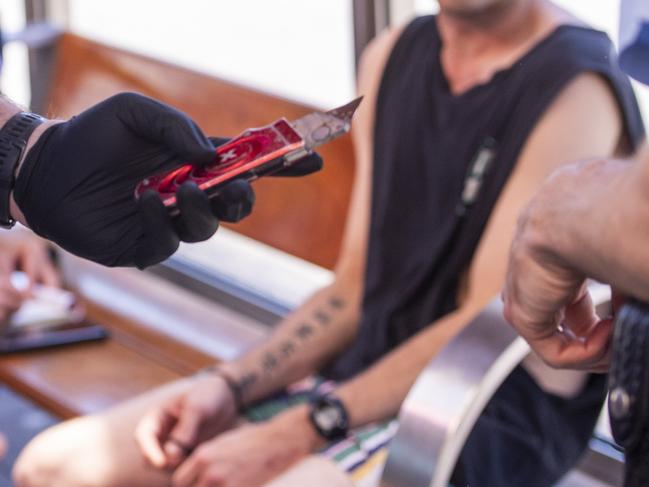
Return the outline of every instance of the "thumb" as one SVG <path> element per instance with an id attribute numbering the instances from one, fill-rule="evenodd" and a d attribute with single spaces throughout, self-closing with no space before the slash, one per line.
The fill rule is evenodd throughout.
<path id="1" fill-rule="evenodd" d="M 191 454 L 192 450 L 197 446 L 199 431 L 201 424 L 201 415 L 186 409 L 185 410 L 168 436 L 169 440 L 165 443 L 164 448 L 169 464 L 173 466 L 177 466 Z"/>
<path id="2" fill-rule="evenodd" d="M 117 116 L 126 126 L 138 135 L 152 142 L 165 147 L 187 162 L 205 164 L 213 161 L 215 157 L 215 147 L 192 119 L 182 112 L 170 106 L 156 100 L 134 93 L 123 93 L 112 98 L 117 105 Z"/>

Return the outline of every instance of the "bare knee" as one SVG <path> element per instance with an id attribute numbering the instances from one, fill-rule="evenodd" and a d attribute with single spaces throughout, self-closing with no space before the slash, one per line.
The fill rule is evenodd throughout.
<path id="1" fill-rule="evenodd" d="M 94 434 L 92 420 L 88 418 L 83 418 L 58 425 L 43 432 L 36 437 L 28 444 L 20 455 L 14 467 L 13 475 L 15 486 L 22 487 L 103 487 L 109 476 L 98 467 L 96 458 L 92 458 Z"/>
<path id="2" fill-rule="evenodd" d="M 14 482 L 17 487 L 36 487 L 50 485 L 55 485 L 55 483 L 49 483 L 59 476 L 64 467 L 55 458 L 59 456 L 51 441 L 55 436 L 50 431 L 52 430 L 47 430 L 39 435 L 30 442 L 21 453 L 14 467 L 13 474 Z"/>

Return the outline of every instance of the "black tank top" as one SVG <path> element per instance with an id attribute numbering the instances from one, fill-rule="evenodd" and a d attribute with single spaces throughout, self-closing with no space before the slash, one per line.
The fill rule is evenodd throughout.
<path id="1" fill-rule="evenodd" d="M 416 19 L 407 27 L 396 44 L 385 68 L 376 106 L 371 216 L 362 318 L 357 338 L 351 347 L 332 363 L 324 375 L 340 380 L 354 375 L 435 320 L 456 309 L 459 280 L 469 265 L 494 205 L 516 162 L 526 140 L 544 112 L 563 88 L 580 73 L 593 72 L 602 76 L 611 86 L 623 114 L 626 137 L 632 149 L 638 145 L 644 134 L 640 113 L 629 83 L 617 66 L 612 44 L 605 34 L 588 28 L 566 25 L 559 27 L 510 67 L 496 73 L 491 80 L 458 96 L 451 93 L 440 64 L 441 41 L 433 15 Z M 476 160 L 491 160 L 473 205 L 462 204 L 468 172 L 477 170 Z"/>

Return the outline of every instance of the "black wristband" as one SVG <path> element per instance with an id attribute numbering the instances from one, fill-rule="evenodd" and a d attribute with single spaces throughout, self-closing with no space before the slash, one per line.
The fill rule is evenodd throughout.
<path id="1" fill-rule="evenodd" d="M 26 147 L 29 138 L 36 127 L 42 123 L 44 119 L 38 115 L 26 112 L 20 112 L 10 118 L 4 126 L 0 129 L 0 226 L 6 228 L 12 228 L 16 221 L 11 217 L 10 208 L 10 195 L 15 183 L 15 173 L 17 165 Z"/>
<path id="2" fill-rule="evenodd" d="M 199 372 L 202 374 L 206 374 L 215 375 L 219 377 L 224 380 L 231 392 L 236 409 L 238 412 L 242 412 L 244 406 L 242 397 L 242 393 L 240 385 L 226 372 L 222 369 L 217 366 L 219 365 L 215 365 L 204 368 Z"/>

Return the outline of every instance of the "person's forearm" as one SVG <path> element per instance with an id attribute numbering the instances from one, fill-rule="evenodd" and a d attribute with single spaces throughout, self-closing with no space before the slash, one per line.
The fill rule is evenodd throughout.
<path id="1" fill-rule="evenodd" d="M 22 110 L 22 108 L 11 100 L 4 94 L 0 94 L 0 126 L 4 125 L 11 117 Z"/>
<path id="2" fill-rule="evenodd" d="M 220 367 L 235 380 L 240 390 L 243 403 L 248 404 L 267 396 L 293 382 L 303 378 L 314 372 L 353 339 L 356 333 L 359 314 L 360 292 L 357 286 L 344 283 L 342 279 L 337 279 L 333 284 L 318 292 L 296 311 L 287 317 L 267 341 L 256 347 L 241 358 Z"/>
<path id="3" fill-rule="evenodd" d="M 437 353 L 471 321 L 471 317 L 477 313 L 476 307 L 466 307 L 434 323 L 386 356 L 379 362 L 357 377 L 339 386 L 334 393 L 342 400 L 349 414 L 350 428 L 356 428 L 373 422 L 387 419 L 396 415 L 410 389 L 425 366 Z M 316 432 L 310 421 L 308 405 L 298 405 L 273 418 L 270 423 L 279 428 L 288 428 L 300 442 L 309 444 L 311 453 L 321 448 L 327 443 Z"/>
<path id="4" fill-rule="evenodd" d="M 339 387 L 336 393 L 345 405 L 349 413 L 350 425 L 353 428 L 391 417 L 397 414 L 402 403 L 418 376 L 432 358 L 469 323 L 474 312 L 468 307 L 447 316 L 424 330 L 386 356 L 375 365 L 362 374 Z"/>
<path id="5" fill-rule="evenodd" d="M 584 186 L 574 190 L 574 195 L 554 217 L 555 228 L 541 229 L 550 238 L 545 238 L 540 246 L 541 251 L 553 255 L 568 266 L 576 268 L 586 276 L 608 283 L 620 291 L 644 300 L 649 300 L 649 260 L 647 250 L 649 239 L 649 151 L 645 150 L 636 162 L 612 161 L 593 165 L 580 177 L 584 182 Z"/>

